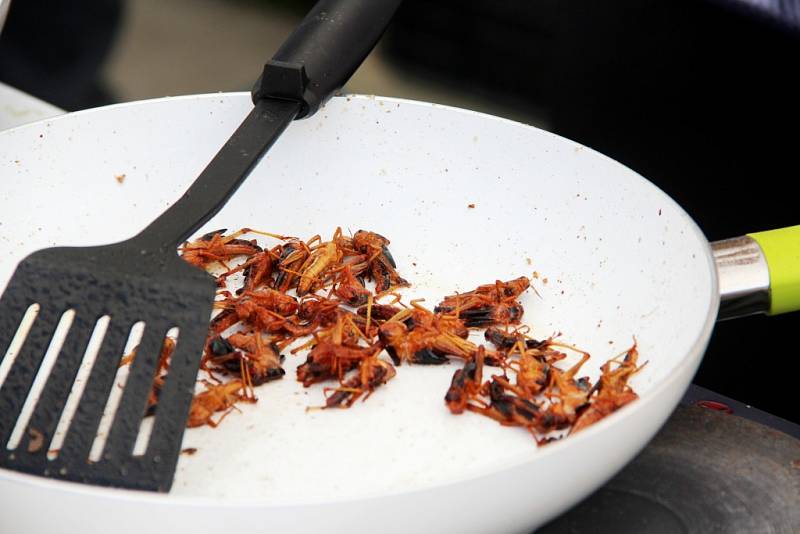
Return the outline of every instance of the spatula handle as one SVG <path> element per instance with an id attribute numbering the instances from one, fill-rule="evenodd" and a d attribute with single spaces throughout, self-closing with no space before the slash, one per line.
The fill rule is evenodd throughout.
<path id="1" fill-rule="evenodd" d="M 255 106 L 249 115 L 182 197 L 134 239 L 143 256 L 154 252 L 161 255 L 174 254 L 175 246 L 195 232 L 219 211 L 290 122 L 296 118 L 313 114 L 350 76 L 369 53 L 385 29 L 401 0 L 320 0 L 266 66 L 253 92 Z"/>
<path id="2" fill-rule="evenodd" d="M 310 116 L 337 90 L 341 88 L 364 60 L 380 38 L 402 0 L 320 0 L 312 9 L 266 65 L 264 71 L 252 91 L 254 102 L 266 97 L 291 99 L 303 103 L 298 118 Z"/>

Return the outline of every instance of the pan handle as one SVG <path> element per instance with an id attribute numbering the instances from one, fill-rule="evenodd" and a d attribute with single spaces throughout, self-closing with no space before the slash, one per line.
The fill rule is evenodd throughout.
<path id="1" fill-rule="evenodd" d="M 402 0 L 319 0 L 267 64 L 252 91 L 254 104 L 262 98 L 281 98 L 300 102 L 303 106 L 296 118 L 310 117 L 337 90 L 343 86 L 377 43 Z"/>
<path id="2" fill-rule="evenodd" d="M 772 315 L 795 311 L 800 309 L 800 225 L 785 228 L 754 233 L 748 235 L 758 243 L 763 252 L 769 267 L 771 301 L 769 312 Z"/>
<path id="3" fill-rule="evenodd" d="M 720 308 L 718 321 L 758 313 L 773 315 L 800 310 L 800 225 L 785 228 L 754 233 L 745 236 L 715 242 L 711 244 L 717 267 L 720 285 Z"/>

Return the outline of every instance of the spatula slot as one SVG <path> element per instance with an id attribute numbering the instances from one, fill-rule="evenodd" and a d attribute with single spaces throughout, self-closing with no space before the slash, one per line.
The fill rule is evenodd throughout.
<path id="1" fill-rule="evenodd" d="M 89 455 L 89 460 L 95 462 L 100 460 L 107 438 L 110 429 L 120 403 L 130 370 L 130 366 L 127 362 L 135 357 L 135 351 L 138 347 L 145 332 L 145 321 L 139 321 L 132 325 L 124 350 L 121 355 L 112 388 L 109 395 Z"/>
<path id="2" fill-rule="evenodd" d="M 96 322 L 78 371 L 63 410 L 61 417 L 57 426 L 47 454 L 48 460 L 53 460 L 57 457 L 65 436 L 81 398 L 90 373 L 98 354 L 110 322 L 110 315 L 104 315 Z"/>
<path id="3" fill-rule="evenodd" d="M 167 333 L 159 353 L 159 362 L 162 357 L 167 357 L 165 370 L 159 363 L 154 376 L 154 382 L 155 394 L 159 395 L 164 383 L 168 380 L 171 355 L 177 348 L 180 331 L 178 327 L 172 327 Z M 153 426 L 154 417 L 146 417 L 142 419 L 132 455 L 137 456 L 143 456 L 147 450 Z M 146 414 L 149 416 L 155 415 L 158 409 L 158 403 L 152 406 L 148 406 Z M 165 351 L 169 351 L 170 356 L 165 355 Z"/>
<path id="4" fill-rule="evenodd" d="M 41 394 L 51 370 L 57 359 L 75 316 L 75 310 L 70 309 L 63 313 L 53 334 L 38 371 L 36 375 L 7 444 L 7 449 L 12 450 L 17 448 Z M 39 448 L 49 445 L 43 442 L 44 437 L 34 429 L 29 429 L 30 438 L 29 447 L 34 446 Z"/>
<path id="5" fill-rule="evenodd" d="M 15 334 L 10 343 L 0 364 L 0 388 L 1 388 L 23 344 L 29 333 L 40 310 L 40 306 L 37 302 L 29 306 L 25 312 L 20 322 Z"/>

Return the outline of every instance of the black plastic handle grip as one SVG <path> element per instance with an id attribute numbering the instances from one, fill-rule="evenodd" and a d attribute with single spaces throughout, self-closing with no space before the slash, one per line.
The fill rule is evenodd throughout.
<path id="1" fill-rule="evenodd" d="M 299 101 L 302 106 L 297 118 L 310 117 L 333 93 L 344 85 L 373 48 L 383 33 L 402 0 L 320 0 L 312 9 L 266 65 L 252 92 L 254 103 L 263 98 L 276 98 Z"/>

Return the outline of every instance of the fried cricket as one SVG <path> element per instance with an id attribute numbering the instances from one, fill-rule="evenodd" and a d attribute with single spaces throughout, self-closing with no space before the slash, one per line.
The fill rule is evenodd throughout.
<path id="1" fill-rule="evenodd" d="M 580 414 L 571 430 L 572 434 L 585 428 L 607 416 L 623 406 L 637 399 L 638 396 L 628 384 L 629 379 L 645 365 L 637 366 L 638 354 L 637 344 L 636 343 L 625 353 L 623 360 L 613 359 L 605 363 L 601 368 L 601 376 L 592 393 L 596 393 L 587 409 Z M 617 364 L 617 367 L 612 369 L 612 364 Z"/>
<path id="2" fill-rule="evenodd" d="M 376 388 L 385 383 L 396 375 L 396 370 L 391 364 L 378 358 L 376 354 L 361 360 L 359 365 L 358 372 L 350 378 L 344 381 L 340 387 L 327 389 L 328 394 L 324 408 L 349 408 L 363 395 L 365 400 L 373 393 Z"/>
<path id="3" fill-rule="evenodd" d="M 519 324 L 524 311 L 523 307 L 516 299 L 531 286 L 528 277 L 521 277 L 507 282 L 498 280 L 493 284 L 482 285 L 470 292 L 448 296 L 433 309 L 436 313 L 443 313 L 454 312 L 463 319 L 466 327 L 489 327 L 495 325 L 502 325 Z"/>
<path id="4" fill-rule="evenodd" d="M 246 228 L 224 237 L 225 228 L 205 234 L 195 241 L 185 243 L 179 250 L 183 259 L 191 264 L 204 268 L 215 262 L 219 262 L 223 264 L 237 256 L 251 256 L 263 250 L 253 241 L 238 239 L 242 234 L 248 233 Z"/>
<path id="5" fill-rule="evenodd" d="M 482 386 L 482 377 L 485 354 L 485 347 L 482 345 L 477 348 L 475 359 L 467 361 L 462 369 L 456 371 L 452 379 L 451 384 L 445 396 L 445 403 L 452 414 L 460 414 L 464 412 L 470 400 L 475 399 L 478 395 Z"/>
<path id="6" fill-rule="evenodd" d="M 473 291 L 447 295 L 431 311 L 415 299 L 405 304 L 397 289 L 411 284 L 399 274 L 386 237 L 365 229 L 348 236 L 338 227 L 327 242 L 318 234 L 306 240 L 244 228 L 225 236 L 225 230 L 212 231 L 178 248 L 184 259 L 215 274 L 219 290 L 200 367 L 210 379 L 201 381 L 204 387 L 193 399 L 188 426 L 217 425 L 241 402 L 257 402 L 252 388 L 284 378 L 283 355 L 305 351 L 305 361 L 296 368 L 296 378 L 305 388 L 321 383 L 325 401 L 319 408 L 349 409 L 392 379 L 401 364 L 444 365 L 455 359 L 464 363 L 455 371 L 444 398 L 446 408 L 453 414 L 476 413 L 508 426 L 525 428 L 540 444 L 550 441 L 556 432 L 577 432 L 637 398 L 627 382 L 639 370 L 637 346 L 602 366 L 600 379 L 594 386 L 587 377 L 576 376 L 591 356 L 552 338 L 538 340 L 528 336 L 528 327 L 520 326 L 524 312 L 520 299 L 532 284 L 527 276 L 477 286 Z M 154 412 L 176 342 L 167 339 L 163 347 L 149 403 L 149 411 Z M 245 237 L 250 232 L 278 240 L 267 246 Z M 485 329 L 483 336 L 489 346 L 475 344 L 475 329 Z M 578 355 L 569 368 L 559 367 L 568 354 Z M 136 351 L 122 360 L 124 365 L 134 359 Z M 486 379 L 483 371 L 491 367 L 495 373 Z"/>
<path id="7" fill-rule="evenodd" d="M 194 397 L 191 406 L 187 426 L 190 428 L 205 425 L 215 427 L 235 408 L 235 404 L 242 401 L 255 402 L 254 398 L 248 395 L 246 385 L 239 379 L 226 383 L 217 385 L 206 382 L 207 389 Z M 225 412 L 215 421 L 211 417 L 217 412 Z"/>

